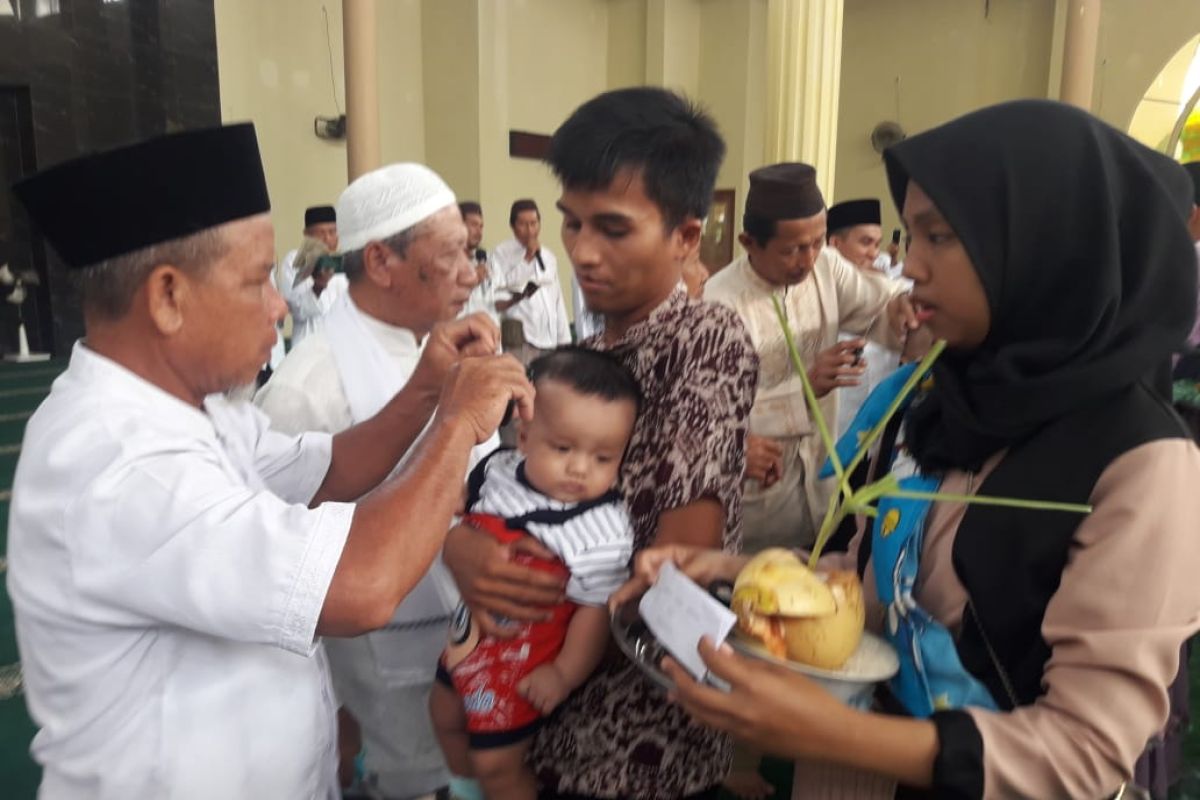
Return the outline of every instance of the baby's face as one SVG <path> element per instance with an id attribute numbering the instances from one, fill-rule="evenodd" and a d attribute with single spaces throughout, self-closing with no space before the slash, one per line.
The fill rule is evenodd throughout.
<path id="1" fill-rule="evenodd" d="M 558 380 L 538 381 L 534 419 L 522 425 L 518 439 L 518 447 L 525 457 L 526 476 L 536 489 L 551 498 L 564 502 L 580 502 L 600 497 L 615 484 L 623 453 L 632 431 L 636 415 L 635 404 L 630 400 L 609 401 L 599 397 L 581 394 Z"/>

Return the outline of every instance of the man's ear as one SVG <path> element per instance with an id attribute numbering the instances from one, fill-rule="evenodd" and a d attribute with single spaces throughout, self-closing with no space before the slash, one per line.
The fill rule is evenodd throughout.
<path id="1" fill-rule="evenodd" d="M 185 312 L 189 304 L 194 298 L 195 287 L 192 279 L 176 266 L 165 264 L 154 268 L 139 291 L 141 298 L 156 329 L 164 336 L 173 336 L 183 328 Z"/>
<path id="2" fill-rule="evenodd" d="M 678 260 L 682 261 L 687 259 L 691 254 L 699 248 L 703 231 L 703 222 L 693 217 L 687 217 L 675 230 L 675 235 L 678 246 L 676 255 Z"/>
<path id="3" fill-rule="evenodd" d="M 744 231 L 738 234 L 738 241 L 744 249 L 748 250 L 758 245 L 757 240 Z"/>
<path id="4" fill-rule="evenodd" d="M 393 276 L 388 266 L 389 249 L 380 242 L 372 241 L 367 244 L 363 251 L 363 264 L 365 276 L 373 283 L 382 288 L 391 288 L 393 280 Z"/>

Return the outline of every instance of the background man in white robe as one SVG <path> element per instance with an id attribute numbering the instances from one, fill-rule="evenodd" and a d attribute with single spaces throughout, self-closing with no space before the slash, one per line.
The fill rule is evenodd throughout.
<path id="1" fill-rule="evenodd" d="M 484 227 L 484 220 L 481 205 L 475 201 L 462 201 L 458 203 L 467 232 L 466 256 L 474 263 L 477 280 L 477 284 L 472 292 L 462 313 L 464 315 L 481 311 L 489 315 L 496 324 L 500 323 L 499 313 L 496 308 L 496 287 L 489 270 L 487 251 L 481 247 Z"/>
<path id="2" fill-rule="evenodd" d="M 82 285 L 86 340 L 75 345 L 69 366 L 29 422 L 14 482 L 9 537 L 9 576 L 30 712 L 39 727 L 31 752 L 44 769 L 40 798 L 337 798 L 334 707 L 320 637 L 357 635 L 385 625 L 436 556 L 458 503 L 470 449 L 492 435 L 511 399 L 529 417 L 533 392 L 515 359 L 492 354 L 498 331 L 479 317 L 435 328 L 410 381 L 376 415 L 334 437 L 320 432 L 293 437 L 272 430 L 254 405 L 229 401 L 223 393 L 252 381 L 272 346 L 285 305 L 270 281 L 275 249 L 266 186 L 252 124 L 171 135 L 58 165 L 16 185 L 15 194 Z M 385 481 L 437 406 L 438 413 L 405 470 Z"/>
<path id="3" fill-rule="evenodd" d="M 802 547 L 812 543 L 826 507 L 830 482 L 816 480 L 826 453 L 804 403 L 801 380 L 794 373 L 772 299 L 782 302 L 790 328 L 828 423 L 836 431 L 837 409 L 835 388 L 857 385 L 865 369 L 857 352 L 867 343 L 861 338 L 838 343 L 839 329 L 898 349 L 905 326 L 917 324 L 903 285 L 863 272 L 826 246 L 826 208 L 811 165 L 785 162 L 752 171 L 740 242 L 747 252 L 707 281 L 704 298 L 727 304 L 741 315 L 760 358 L 760 375 L 747 444 L 747 470 L 744 500 L 744 548 L 751 552 L 771 546 Z"/>
<path id="4" fill-rule="evenodd" d="M 880 253 L 882 234 L 880 201 L 874 197 L 840 202 L 829 208 L 827 213 L 828 245 L 866 274 L 887 276 L 892 263 L 890 255 Z M 843 386 L 838 393 L 838 418 L 836 434 L 839 438 L 846 430 L 872 390 L 899 366 L 901 354 L 875 341 L 865 343 L 862 365 L 866 368 L 857 386 Z M 855 333 L 843 332 L 841 340 L 850 340 L 859 338 Z M 911 288 L 911 282 L 901 278 L 900 282 Z"/>
<path id="5" fill-rule="evenodd" d="M 541 217 L 537 204 L 531 198 L 514 201 L 510 210 L 510 225 L 515 237 L 497 245 L 492 252 L 489 271 L 496 288 L 496 307 L 503 318 L 521 322 L 525 345 L 523 360 L 528 363 L 544 352 L 572 342 L 570 327 L 554 253 L 540 244 Z"/>
<path id="6" fill-rule="evenodd" d="M 294 263 L 298 252 L 298 248 L 288 252 L 281 261 L 275 279 L 277 288 L 287 303 L 292 319 L 291 347 L 295 348 L 306 336 L 320 329 L 326 316 L 340 296 L 345 293 L 347 281 L 344 275 L 327 272 L 316 272 L 296 284 L 297 270 Z M 303 236 L 321 241 L 331 252 L 337 252 L 339 243 L 337 220 L 334 206 L 310 206 L 305 213 Z"/>
<path id="7" fill-rule="evenodd" d="M 461 312 L 478 279 L 469 253 L 467 229 L 451 189 L 432 171 L 417 163 L 390 165 L 357 178 L 336 202 L 349 291 L 328 314 L 325 326 L 292 351 L 255 400 L 276 428 L 286 432 L 322 431 L 335 434 L 371 416 L 407 382 L 419 360 L 423 342 L 437 323 L 454 319 Z M 363 783 L 378 797 L 400 800 L 430 793 L 448 783 L 448 775 L 428 719 L 428 695 L 458 595 L 452 580 L 438 562 L 398 609 L 387 628 L 360 637 L 325 641 L 338 700 L 361 725 L 365 750 Z"/>

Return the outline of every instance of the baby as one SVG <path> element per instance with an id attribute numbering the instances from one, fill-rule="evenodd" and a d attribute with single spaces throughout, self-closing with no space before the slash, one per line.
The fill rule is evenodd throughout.
<path id="1" fill-rule="evenodd" d="M 506 543 L 531 535 L 559 558 L 551 562 L 516 552 L 513 560 L 566 578 L 566 602 L 554 609 L 549 621 L 526 624 L 514 639 L 503 640 L 481 635 L 463 606 L 457 614 L 430 701 L 434 727 L 451 773 L 476 776 L 488 800 L 536 797 L 536 780 L 524 763 L 530 740 L 542 720 L 592 673 L 605 651 L 608 631 L 607 598 L 626 579 L 633 541 L 629 518 L 614 486 L 638 411 L 641 396 L 633 376 L 610 355 L 567 346 L 534 360 L 528 371 L 537 391 L 534 419 L 519 426 L 517 450 L 498 450 L 479 464 L 469 477 L 466 521 Z"/>

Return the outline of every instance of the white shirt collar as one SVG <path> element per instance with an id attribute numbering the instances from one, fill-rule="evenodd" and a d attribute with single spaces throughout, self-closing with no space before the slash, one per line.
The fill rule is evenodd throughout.
<path id="1" fill-rule="evenodd" d="M 63 377 L 90 387 L 103 387 L 103 396 L 107 398 L 120 397 L 154 409 L 155 419 L 169 418 L 172 422 L 193 433 L 204 436 L 215 436 L 215 428 L 211 419 L 204 411 L 194 407 L 139 376 L 119 363 L 90 349 L 83 340 L 78 340 L 73 347 L 69 367 Z"/>

